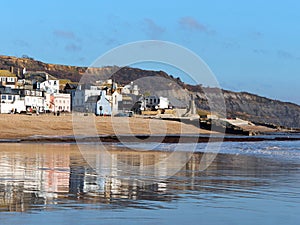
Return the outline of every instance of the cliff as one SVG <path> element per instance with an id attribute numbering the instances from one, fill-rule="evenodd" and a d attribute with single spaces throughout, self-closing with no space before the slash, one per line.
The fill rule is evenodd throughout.
<path id="1" fill-rule="evenodd" d="M 108 66 L 101 68 L 93 68 L 86 71 L 91 75 L 87 78 L 91 81 L 99 79 L 99 77 L 108 77 L 112 74 L 112 78 L 122 85 L 127 84 L 131 81 L 135 81 L 142 88 L 141 92 L 156 92 L 162 90 L 160 93 L 170 94 L 180 98 L 187 98 L 191 92 L 196 96 L 195 100 L 198 108 L 207 110 L 209 107 L 203 91 L 214 91 L 209 88 L 204 88 L 200 85 L 195 86 L 183 83 L 179 78 L 175 78 L 162 71 L 152 71 L 126 67 L 121 69 L 115 66 Z M 239 93 L 226 90 L 223 90 L 226 105 L 227 117 L 237 117 L 259 123 L 267 123 L 294 128 L 300 128 L 300 106 L 292 103 L 284 102 L 270 99 L 253 94 L 242 92 Z M 61 65 L 43 63 L 28 57 L 20 58 L 8 56 L 0 56 L 0 69 L 5 69 L 10 70 L 13 68 L 12 72 L 21 78 L 23 67 L 28 71 L 45 71 L 59 79 L 68 79 L 78 83 L 87 69 L 86 67 L 81 67 Z M 166 91 L 166 86 L 168 87 Z"/>
<path id="2" fill-rule="evenodd" d="M 249 120 L 255 123 L 260 124 L 269 124 L 270 126 L 277 125 L 290 128 L 300 128 L 300 106 L 294 103 L 284 102 L 263 97 L 253 94 L 245 92 L 234 92 L 226 90 L 223 90 L 224 97 L 226 106 L 227 117 L 238 117 L 242 119 Z M 208 105 L 203 95 L 198 95 L 196 102 L 197 107 L 204 109 L 209 109 Z"/>

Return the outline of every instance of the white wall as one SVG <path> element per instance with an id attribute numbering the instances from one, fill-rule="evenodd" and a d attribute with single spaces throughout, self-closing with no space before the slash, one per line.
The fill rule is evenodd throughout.
<path id="1" fill-rule="evenodd" d="M 95 89 L 89 90 L 85 89 L 83 90 L 76 90 L 75 94 L 72 100 L 72 106 L 73 110 L 81 110 L 79 109 L 85 110 L 85 103 L 91 95 L 92 96 L 99 96 L 101 91 L 97 89 Z"/>
<path id="2" fill-rule="evenodd" d="M 167 109 L 169 105 L 169 101 L 168 98 L 163 97 L 159 97 L 160 102 L 158 107 L 161 109 Z"/>
<path id="3" fill-rule="evenodd" d="M 119 102 L 123 101 L 122 100 L 122 95 L 120 94 L 116 91 L 112 94 L 111 104 L 112 106 L 112 112 L 113 114 L 118 113 L 118 110 L 119 106 L 118 108 Z"/>
<path id="4" fill-rule="evenodd" d="M 41 109 L 44 108 L 44 97 L 36 96 L 25 96 L 25 105 L 26 107 L 37 108 L 37 107 Z"/>
<path id="5" fill-rule="evenodd" d="M 26 109 L 25 105 L 24 100 L 21 100 L 19 99 L 12 102 L 10 101 L 8 102 L 3 102 L 5 103 L 1 102 L 0 105 L 0 113 L 6 113 L 4 114 L 11 113 L 13 109 L 17 111 L 16 112 L 20 113 L 20 112 L 24 111 L 25 113 Z"/>
<path id="6" fill-rule="evenodd" d="M 40 85 L 40 89 L 47 92 L 48 93 L 58 93 L 59 91 L 59 80 L 49 80 L 42 82 Z"/>
<path id="7" fill-rule="evenodd" d="M 54 95 L 54 99 L 55 109 L 56 113 L 58 111 L 65 111 L 70 112 L 71 110 L 71 101 L 70 94 L 66 94 L 59 93 L 55 94 Z"/>

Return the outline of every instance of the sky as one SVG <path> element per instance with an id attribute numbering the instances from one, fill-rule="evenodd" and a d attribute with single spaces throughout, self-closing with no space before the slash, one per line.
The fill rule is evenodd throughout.
<path id="1" fill-rule="evenodd" d="M 106 52 L 121 45 L 136 41 L 149 40 L 159 40 L 171 42 L 189 49 L 200 57 L 210 67 L 222 88 L 235 91 L 244 91 L 279 100 L 292 102 L 300 104 L 299 90 L 300 86 L 300 1 L 295 0 L 277 1 L 261 1 L 257 0 L 245 1 L 232 0 L 222 1 L 196 1 L 160 1 L 156 0 L 148 1 L 104 1 L 98 0 L 72 1 L 66 0 L 38 1 L 31 0 L 23 1 L 12 0 L 1 2 L 1 17 L 0 55 L 18 56 L 27 55 L 35 59 L 49 63 L 63 64 L 81 66 L 88 66 Z M 167 71 L 175 77 L 181 77 L 181 73 L 176 70 Z M 186 78 L 182 77 L 183 81 L 190 82 Z"/>

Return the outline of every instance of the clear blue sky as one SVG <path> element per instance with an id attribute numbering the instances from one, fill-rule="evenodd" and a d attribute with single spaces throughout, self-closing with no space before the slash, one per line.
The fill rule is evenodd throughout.
<path id="1" fill-rule="evenodd" d="M 188 48 L 200 56 L 211 68 L 223 88 L 238 91 L 246 91 L 280 100 L 294 102 L 300 104 L 299 90 L 300 86 L 300 1 L 237 1 L 187 1 L 112 1 L 90 0 L 80 1 L 60 1 L 56 0 L 48 1 L 20 1 L 13 0 L 1 2 L 1 16 L 0 55 L 6 55 L 21 56 L 25 54 L 39 60 L 51 63 L 78 65 L 89 65 L 98 57 L 110 49 L 129 42 L 150 39 L 170 41 Z"/>

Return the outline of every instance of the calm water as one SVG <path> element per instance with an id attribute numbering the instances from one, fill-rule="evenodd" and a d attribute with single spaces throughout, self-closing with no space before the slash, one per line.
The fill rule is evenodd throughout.
<path id="1" fill-rule="evenodd" d="M 120 144 L 110 145 L 105 146 L 109 153 L 103 154 L 99 151 L 95 151 L 95 144 L 86 144 L 85 160 L 75 144 L 0 144 L 0 224 L 42 224 L 46 225 L 51 224 L 152 224 L 156 223 L 163 224 L 300 224 L 300 142 L 287 142 L 224 143 L 220 152 L 208 168 L 202 172 L 201 167 L 204 157 L 209 158 L 209 154 L 202 154 L 205 144 L 197 144 L 196 152 L 190 154 L 190 144 L 181 144 L 179 152 L 173 154 L 174 158 L 170 162 L 158 163 L 171 156 L 171 152 L 175 145 L 169 144 L 156 145 L 156 151 L 144 151 L 151 148 L 152 144 L 133 144 L 129 146 L 136 150 L 129 150 Z M 169 173 L 175 170 L 177 165 L 181 163 L 183 159 L 189 161 L 175 175 L 168 177 Z"/>

